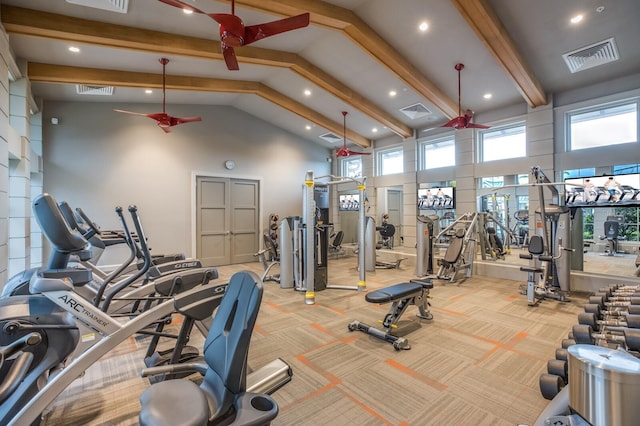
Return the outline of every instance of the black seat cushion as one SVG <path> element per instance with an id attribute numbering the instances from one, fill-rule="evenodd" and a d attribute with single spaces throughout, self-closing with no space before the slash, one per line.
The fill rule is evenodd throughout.
<path id="1" fill-rule="evenodd" d="M 365 297 L 366 302 L 377 303 L 379 304 L 410 297 L 422 291 L 423 287 L 421 284 L 408 282 L 409 283 L 400 283 L 368 293 Z"/>
<path id="2" fill-rule="evenodd" d="M 141 395 L 140 400 L 142 407 L 139 417 L 140 426 L 198 426 L 207 425 L 209 414 L 209 406 L 204 392 L 194 383 L 186 379 L 176 379 L 157 383 L 150 387 Z"/>

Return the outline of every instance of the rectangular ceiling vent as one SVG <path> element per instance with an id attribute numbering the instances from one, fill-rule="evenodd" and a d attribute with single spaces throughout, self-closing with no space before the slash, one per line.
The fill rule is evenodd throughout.
<path id="1" fill-rule="evenodd" d="M 114 90 L 114 86 L 106 86 L 84 85 L 80 85 L 76 85 L 76 90 L 77 94 L 84 95 L 96 95 L 109 96 L 113 95 Z"/>
<path id="2" fill-rule="evenodd" d="M 420 103 L 416 103 L 416 104 L 399 109 L 403 113 L 412 119 L 416 119 L 432 114 L 432 113 L 427 107 Z"/>
<path id="3" fill-rule="evenodd" d="M 343 142 L 343 138 L 332 133 L 328 133 L 324 134 L 319 136 L 319 137 L 324 140 L 328 142 L 333 144 L 341 142 Z"/>
<path id="4" fill-rule="evenodd" d="M 115 12 L 123 13 L 127 13 L 129 0 L 65 0 L 69 3 L 89 7 L 110 11 Z"/>
<path id="5" fill-rule="evenodd" d="M 571 73 L 573 73 L 591 68 L 615 61 L 619 59 L 618 53 L 614 38 L 610 38 L 610 39 L 590 45 L 562 55 Z"/>

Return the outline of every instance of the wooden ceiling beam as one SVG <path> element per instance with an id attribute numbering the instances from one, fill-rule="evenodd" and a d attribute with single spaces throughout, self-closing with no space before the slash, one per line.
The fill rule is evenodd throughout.
<path id="1" fill-rule="evenodd" d="M 313 24 L 340 31 L 381 64 L 392 74 L 412 88 L 442 112 L 447 118 L 452 118 L 458 115 L 458 107 L 456 102 L 447 96 L 392 46 L 381 37 L 367 24 L 352 11 L 326 2 L 315 0 L 236 0 L 236 5 L 272 14 L 283 15 L 294 15 L 306 12 L 310 12 L 310 19 Z"/>
<path id="2" fill-rule="evenodd" d="M 487 0 L 451 0 L 454 5 L 489 51 L 507 74 L 511 78 L 530 107 L 542 106 L 547 104 L 547 97 L 541 85 L 518 50 L 501 21 Z"/>
<path id="3" fill-rule="evenodd" d="M 17 7 L 2 5 L 1 10 L 2 23 L 7 32 L 11 33 L 76 42 L 89 43 L 114 48 L 120 48 L 157 53 L 163 55 L 173 54 L 204 59 L 223 60 L 218 41 L 178 35 L 156 31 L 105 23 Z M 342 101 L 372 118 L 404 138 L 410 137 L 414 134 L 413 129 L 391 115 L 360 94 L 300 56 L 287 52 L 246 46 L 236 49 L 236 56 L 241 63 L 246 63 L 287 68 L 327 91 Z"/>
<path id="4" fill-rule="evenodd" d="M 260 82 L 184 76 L 166 75 L 166 88 L 172 90 L 205 91 L 223 93 L 252 94 L 259 96 L 309 121 L 338 135 L 343 135 L 343 125 L 319 114 L 315 111 Z M 81 84 L 105 86 L 148 88 L 162 88 L 162 75 L 159 74 L 77 67 L 28 62 L 27 75 L 31 82 L 71 84 Z M 347 139 L 364 148 L 371 148 L 371 141 L 363 136 L 347 128 Z"/>

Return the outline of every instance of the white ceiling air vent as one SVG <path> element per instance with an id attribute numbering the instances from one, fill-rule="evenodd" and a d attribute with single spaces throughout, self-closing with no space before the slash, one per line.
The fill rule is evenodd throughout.
<path id="1" fill-rule="evenodd" d="M 343 138 L 332 133 L 328 133 L 324 134 L 319 136 L 319 137 L 324 140 L 330 143 L 334 144 L 339 142 L 343 142 Z"/>
<path id="2" fill-rule="evenodd" d="M 89 7 L 110 11 L 115 12 L 123 13 L 127 13 L 128 9 L 128 4 L 129 0 L 65 0 L 69 3 Z"/>
<path id="3" fill-rule="evenodd" d="M 96 95 L 109 96 L 113 95 L 114 87 L 112 86 L 106 86 L 86 85 L 82 85 L 76 84 L 76 90 L 77 94 L 84 95 Z"/>
<path id="4" fill-rule="evenodd" d="M 416 119 L 432 114 L 432 113 L 427 107 L 420 103 L 416 103 L 416 104 L 399 109 L 403 113 L 412 119 Z"/>
<path id="5" fill-rule="evenodd" d="M 615 43 L 614 38 L 610 38 L 610 39 L 590 45 L 562 55 L 569 69 L 573 73 L 615 61 L 619 59 L 618 52 Z"/>

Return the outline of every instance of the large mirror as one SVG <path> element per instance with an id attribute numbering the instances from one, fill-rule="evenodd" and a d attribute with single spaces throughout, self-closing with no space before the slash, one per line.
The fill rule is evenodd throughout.
<path id="1" fill-rule="evenodd" d="M 566 179 L 566 183 L 573 183 L 580 186 L 556 185 L 563 203 L 571 208 L 571 248 L 576 249 L 572 254 L 572 269 L 593 273 L 622 276 L 633 276 L 638 274 L 640 263 L 640 182 L 636 185 L 630 183 L 635 177 L 616 177 L 612 179 L 605 177 L 590 178 L 596 189 L 585 194 L 589 178 L 578 178 Z M 478 211 L 486 215 L 485 228 L 492 227 L 505 247 L 504 256 L 496 258 L 478 255 L 478 259 L 491 260 L 513 264 L 523 264 L 528 261 L 519 258 L 519 253 L 526 253 L 529 234 L 535 232 L 535 222 L 529 218 L 530 212 L 540 209 L 536 200 L 529 206 L 529 196 L 528 175 L 486 177 L 478 179 Z M 613 179 L 619 183 L 611 193 L 604 187 Z M 550 193 L 545 191 L 547 197 Z"/>
<path id="2" fill-rule="evenodd" d="M 376 214 L 375 219 L 379 235 L 377 236 L 381 241 L 385 240 L 385 248 L 392 248 L 402 246 L 404 241 L 403 236 L 403 186 L 380 187 L 376 188 Z"/>

